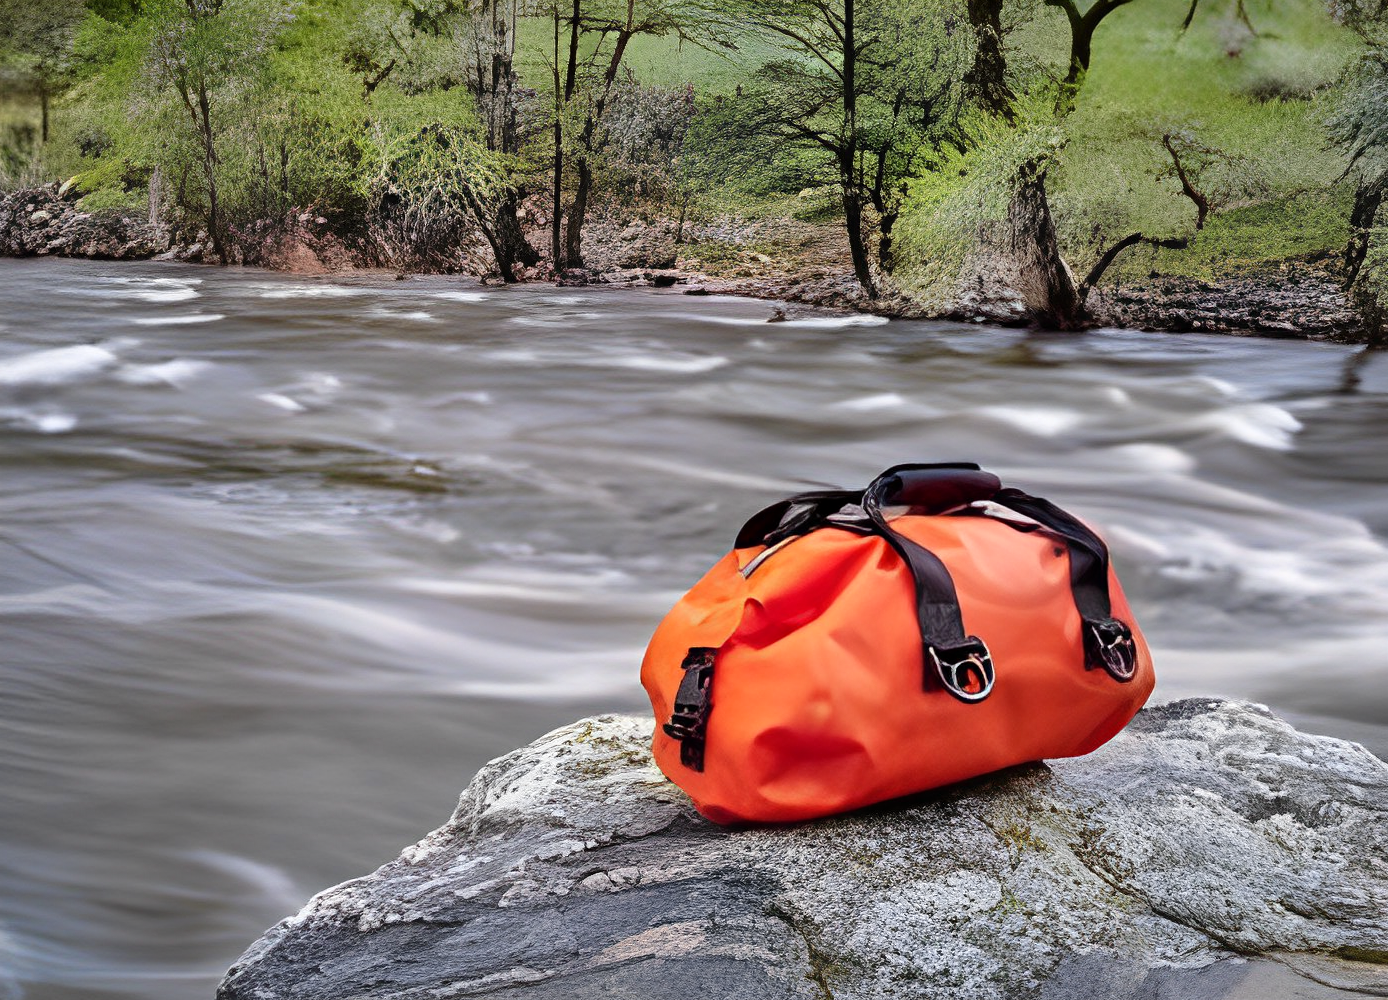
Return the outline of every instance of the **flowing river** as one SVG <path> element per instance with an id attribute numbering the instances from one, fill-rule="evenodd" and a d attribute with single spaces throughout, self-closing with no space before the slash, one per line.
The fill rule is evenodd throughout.
<path id="1" fill-rule="evenodd" d="M 0 261 L 0 998 L 209 998 L 222 971 L 254 937 L 321 887 L 371 870 L 444 819 L 481 762 L 589 711 L 645 709 L 637 675 L 644 643 L 665 609 L 725 550 L 745 516 L 786 493 L 824 484 L 857 485 L 896 462 L 970 459 L 1079 513 L 1106 532 L 1130 598 L 1155 649 L 1161 699 L 1204 693 L 1260 700 L 1306 729 L 1355 739 L 1388 756 L 1388 451 L 1388 355 L 1322 344 L 1106 330 L 1076 336 L 789 310 L 790 321 L 768 325 L 771 303 L 640 290 L 489 288 L 450 278 L 298 277 L 244 270 L 61 261 Z"/>

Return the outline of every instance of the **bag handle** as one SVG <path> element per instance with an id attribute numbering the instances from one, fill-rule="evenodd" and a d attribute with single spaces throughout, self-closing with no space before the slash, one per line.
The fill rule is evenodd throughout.
<path id="1" fill-rule="evenodd" d="M 1104 668 L 1116 681 L 1127 683 L 1135 676 L 1137 663 L 1136 648 L 1129 625 L 1113 617 L 1109 587 L 1109 551 L 1103 540 L 1077 518 L 1049 501 L 1012 488 L 1001 489 L 991 498 L 993 502 L 1028 517 L 1061 538 L 1066 545 L 1069 555 L 1072 594 L 1083 623 L 1083 639 L 1086 669 Z"/>
<path id="2" fill-rule="evenodd" d="M 864 491 L 820 490 L 798 494 L 768 507 L 749 519 L 739 533 L 734 547 L 769 546 L 827 525 L 879 534 L 903 560 L 912 575 L 928 681 L 931 672 L 952 695 L 966 702 L 982 701 L 992 689 L 994 673 L 991 655 L 984 641 L 965 632 L 955 587 L 946 567 L 931 551 L 894 531 L 882 510 L 901 505 L 919 514 L 939 515 L 986 500 L 1022 514 L 1061 539 L 1069 552 L 1072 596 L 1082 619 L 1085 669 L 1103 668 L 1120 683 L 1130 681 L 1136 673 L 1136 648 L 1129 625 L 1113 617 L 1109 589 L 1109 552 L 1103 540 L 1078 519 L 1049 501 L 1001 485 L 999 478 L 973 463 L 900 464 L 881 473 Z"/>
<path id="3" fill-rule="evenodd" d="M 990 651 L 982 640 L 965 632 L 955 587 L 947 568 L 934 553 L 894 530 L 883 513 L 883 507 L 906 506 L 934 515 L 993 496 L 1001 487 L 999 479 L 973 464 L 897 465 L 876 478 L 863 493 L 862 507 L 876 531 L 897 553 L 909 569 L 914 583 L 917 616 L 922 642 L 924 663 L 947 692 L 963 702 L 976 703 L 986 698 L 994 687 L 995 673 Z"/>

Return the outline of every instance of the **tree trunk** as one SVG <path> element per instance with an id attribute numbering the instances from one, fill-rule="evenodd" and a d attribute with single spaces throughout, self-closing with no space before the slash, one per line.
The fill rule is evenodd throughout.
<path id="1" fill-rule="evenodd" d="M 560 46 L 560 19 L 557 3 L 554 12 L 553 48 L 554 66 L 553 77 L 555 97 L 553 132 L 554 147 L 551 228 L 551 247 L 552 265 L 556 275 L 562 270 L 564 263 L 562 241 L 562 207 L 563 135 L 561 116 L 563 108 L 559 60 Z"/>
<path id="2" fill-rule="evenodd" d="M 1181 184 L 1183 193 L 1195 206 L 1197 210 L 1196 231 L 1202 230 L 1210 211 L 1209 198 L 1195 188 L 1169 132 L 1163 136 L 1163 144 L 1172 159 L 1177 178 Z"/>
<path id="3" fill-rule="evenodd" d="M 1358 278 L 1368 252 L 1372 230 L 1380 207 L 1388 190 L 1388 178 L 1372 181 L 1361 180 L 1356 189 L 1350 220 L 1351 236 L 1344 253 L 1345 285 L 1346 290 L 1352 288 Z"/>
<path id="4" fill-rule="evenodd" d="M 213 249 L 221 265 L 226 266 L 229 260 L 222 230 L 222 218 L 219 204 L 218 189 L 215 169 L 217 161 L 213 131 L 210 119 L 210 101 L 205 81 L 198 80 L 198 105 L 200 113 L 200 131 L 203 142 L 203 169 L 208 198 L 208 227 Z"/>
<path id="5" fill-rule="evenodd" d="M 50 124 L 50 96 L 46 82 L 40 81 L 39 92 L 41 108 L 41 144 L 46 144 L 49 138 Z"/>
<path id="6" fill-rule="evenodd" d="M 578 182 L 570 209 L 566 234 L 565 255 L 568 267 L 582 267 L 582 230 L 585 222 L 587 201 L 593 186 L 594 176 L 590 159 L 599 123 L 603 118 L 612 87 L 616 79 L 627 47 L 635 34 L 635 0 L 627 0 L 625 27 L 617 32 L 612 53 L 603 77 L 603 88 L 587 118 L 580 139 L 581 152 L 577 155 Z M 576 40 L 571 45 L 569 74 L 573 81 Z M 578 14 L 579 0 L 575 0 L 575 18 Z"/>
<path id="7" fill-rule="evenodd" d="M 1374 181 L 1361 181 L 1357 187 L 1350 221 L 1351 237 L 1345 252 L 1345 287 L 1349 291 L 1366 328 L 1369 346 L 1379 348 L 1388 346 L 1388 299 L 1373 289 L 1363 278 L 1362 270 L 1370 248 L 1372 233 L 1379 211 L 1388 193 L 1388 178 L 1380 178 Z"/>
<path id="8" fill-rule="evenodd" d="M 893 273 L 895 261 L 893 229 L 899 215 L 898 211 L 884 212 L 879 211 L 878 263 L 880 271 L 885 274 Z"/>
<path id="9" fill-rule="evenodd" d="M 1082 83 L 1090 64 L 1092 55 L 1092 38 L 1094 26 L 1089 25 L 1087 21 L 1081 20 L 1073 33 L 1069 69 L 1064 82 L 1077 90 Z"/>
<path id="10" fill-rule="evenodd" d="M 1073 110 L 1078 93 L 1081 88 L 1090 65 L 1093 34 L 1101 22 L 1111 13 L 1132 0 L 1095 0 L 1085 12 L 1081 13 L 1074 0 L 1043 0 L 1047 5 L 1057 7 L 1065 13 L 1069 24 L 1071 39 L 1069 66 L 1066 76 L 1061 83 L 1057 103 L 1057 111 L 1062 117 Z"/>
<path id="11" fill-rule="evenodd" d="M 1045 187 L 1046 170 L 1037 160 L 1031 160 L 1023 164 L 1018 176 L 1018 186 L 1009 205 L 1007 220 L 1008 246 L 1017 269 L 1019 292 L 1032 319 L 1041 325 L 1061 329 L 1073 329 L 1083 326 L 1088 318 L 1073 277 L 1060 252 Z"/>
<path id="12" fill-rule="evenodd" d="M 878 292 L 871 271 L 867 252 L 862 236 L 862 210 L 861 203 L 855 192 L 846 184 L 842 194 L 846 229 L 855 276 L 868 299 L 876 299 Z"/>
<path id="13" fill-rule="evenodd" d="M 580 32 L 581 0 L 573 0 L 572 14 L 564 92 L 565 100 L 571 100 L 576 89 L 578 56 Z"/>
<path id="14" fill-rule="evenodd" d="M 148 221 L 150 225 L 158 225 L 162 219 L 162 210 L 164 198 L 164 180 L 162 170 L 157 163 L 151 173 L 148 185 Z"/>
<path id="15" fill-rule="evenodd" d="M 1002 42 L 1001 12 L 1003 0 L 968 0 L 967 9 L 969 19 L 977 37 L 973 67 L 964 75 L 964 82 L 972 88 L 986 109 L 1010 123 L 1014 118 L 1013 104 L 1016 96 L 1006 82 L 1006 60 Z"/>
<path id="16" fill-rule="evenodd" d="M 841 75 L 844 110 L 844 140 L 838 151 L 841 191 L 846 230 L 855 276 L 867 298 L 876 299 L 878 292 L 872 273 L 862 233 L 862 214 L 863 198 L 857 176 L 859 140 L 856 124 L 856 60 L 859 53 L 855 32 L 855 0 L 844 0 L 841 42 L 843 61 Z"/>
<path id="17" fill-rule="evenodd" d="M 591 190 L 593 177 L 591 165 L 587 157 L 580 154 L 577 159 L 577 169 L 578 179 L 568 216 L 566 232 L 565 253 L 566 267 L 583 267 L 582 244 L 582 230 L 585 222 L 587 201 Z"/>
<path id="18" fill-rule="evenodd" d="M 511 193 L 497 207 L 493 227 L 495 231 L 490 241 L 496 258 L 499 272 L 507 283 L 516 281 L 515 268 L 517 264 L 532 268 L 539 260 L 539 255 L 526 239 L 518 218 L 518 199 L 516 193 Z"/>

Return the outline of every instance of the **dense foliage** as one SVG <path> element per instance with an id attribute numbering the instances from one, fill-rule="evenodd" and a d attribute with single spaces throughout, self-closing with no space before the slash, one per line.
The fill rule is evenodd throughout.
<path id="1" fill-rule="evenodd" d="M 1158 271 L 1204 276 L 1289 258 L 1343 260 L 1345 277 L 1373 299 L 1388 273 L 1379 211 L 1388 165 L 1388 61 L 1378 0 L 427 0 L 90 0 L 83 6 L 0 0 L 0 185 L 74 179 L 88 206 L 147 211 L 229 259 L 252 259 L 265 229 L 312 212 L 366 257 L 400 267 L 459 268 L 482 256 L 507 279 L 527 268 L 582 265 L 585 220 L 609 207 L 680 218 L 789 215 L 809 225 L 838 224 L 847 239 L 846 260 L 869 295 L 885 285 L 943 297 L 988 247 L 1010 246 L 1058 262 L 1045 282 L 1068 282 L 1078 312 L 1090 287 Z"/>
<path id="2" fill-rule="evenodd" d="M 1346 95 L 1329 123 L 1332 136 L 1350 158 L 1349 175 L 1356 179 L 1350 237 L 1345 253 L 1346 280 L 1371 324 L 1388 331 L 1388 219 L 1383 207 L 1388 197 L 1388 43 L 1370 34 L 1370 40 L 1376 43 L 1350 74 Z M 1369 27 L 1388 27 L 1381 8 L 1377 23 L 1369 22 Z"/>

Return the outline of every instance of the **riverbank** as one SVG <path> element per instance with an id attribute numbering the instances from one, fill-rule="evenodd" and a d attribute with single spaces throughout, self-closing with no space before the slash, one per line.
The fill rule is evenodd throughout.
<path id="1" fill-rule="evenodd" d="M 689 295 L 731 294 L 905 318 L 939 318 L 1017 326 L 1029 324 L 1021 297 L 997 282 L 964 282 L 949 302 L 929 303 L 893 287 L 874 300 L 864 298 L 847 264 L 848 254 L 841 227 L 786 218 L 743 219 L 734 217 L 687 223 L 610 208 L 596 212 L 585 230 L 585 266 L 555 274 L 547 262 L 519 270 L 522 280 L 575 285 L 599 284 L 682 288 Z M 1089 306 L 1095 325 L 1173 332 L 1207 332 L 1363 344 L 1370 334 L 1342 287 L 1333 259 L 1280 261 L 1208 281 L 1151 272 L 1145 281 L 1128 280 L 1094 290 Z M 0 256 L 63 256 L 104 260 L 164 260 L 217 263 L 204 233 L 183 241 L 166 221 L 113 210 L 86 212 L 78 193 L 66 185 L 53 184 L 0 196 Z M 324 274 L 386 265 L 362 240 L 341 233 L 329 220 L 312 212 L 296 212 L 234 235 L 233 262 L 299 274 Z M 536 247 L 545 245 L 549 220 L 533 206 L 521 215 L 527 238 Z M 494 279 L 486 254 L 475 251 L 463 257 L 460 270 L 486 282 Z"/>

